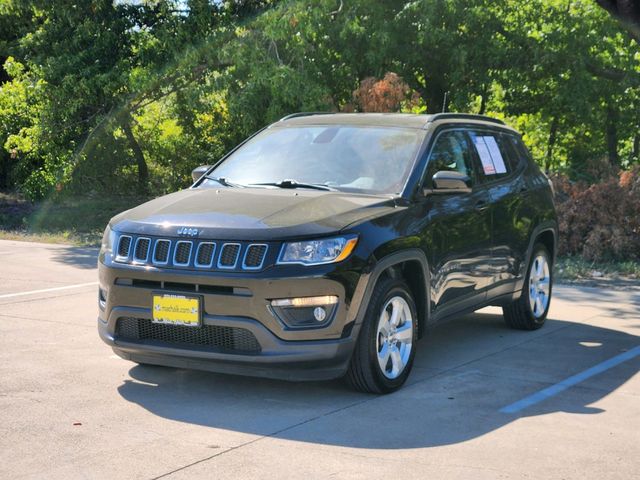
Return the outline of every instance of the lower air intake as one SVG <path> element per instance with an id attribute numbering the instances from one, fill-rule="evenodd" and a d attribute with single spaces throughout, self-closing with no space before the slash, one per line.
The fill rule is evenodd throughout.
<path id="1" fill-rule="evenodd" d="M 126 317 L 118 320 L 116 331 L 117 340 L 149 344 L 158 343 L 176 347 L 195 348 L 203 348 L 212 351 L 243 354 L 256 354 L 260 352 L 261 348 L 256 338 L 249 330 L 242 328 L 205 325 L 198 327 L 189 327 L 160 324 L 156 324 L 147 319 Z"/>

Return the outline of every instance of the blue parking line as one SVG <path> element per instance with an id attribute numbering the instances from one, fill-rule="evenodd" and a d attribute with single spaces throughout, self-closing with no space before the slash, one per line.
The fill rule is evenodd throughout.
<path id="1" fill-rule="evenodd" d="M 568 389 L 573 386 L 635 357 L 640 355 L 640 345 L 627 351 L 609 359 L 573 376 L 511 404 L 500 409 L 500 413 L 515 413 L 558 394 Z"/>

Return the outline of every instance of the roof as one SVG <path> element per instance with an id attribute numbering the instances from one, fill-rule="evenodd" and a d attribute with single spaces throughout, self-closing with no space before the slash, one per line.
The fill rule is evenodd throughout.
<path id="1" fill-rule="evenodd" d="M 437 122 L 456 123 L 474 123 L 502 127 L 511 130 L 500 120 L 481 115 L 454 113 L 422 114 L 394 113 L 337 113 L 315 112 L 303 112 L 289 115 L 272 125 L 275 126 L 335 125 L 385 126 L 424 129 Z"/>

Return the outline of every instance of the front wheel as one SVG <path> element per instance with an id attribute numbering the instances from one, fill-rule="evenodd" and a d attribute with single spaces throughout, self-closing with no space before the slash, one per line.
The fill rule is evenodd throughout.
<path id="1" fill-rule="evenodd" d="M 536 243 L 527 271 L 527 275 L 521 296 L 518 300 L 502 308 L 505 321 L 512 329 L 533 330 L 541 328 L 544 324 L 549 310 L 552 288 L 552 267 L 550 254 L 544 245 Z"/>
<path id="2" fill-rule="evenodd" d="M 409 287 L 402 280 L 385 279 L 378 282 L 373 292 L 360 334 L 354 351 L 346 378 L 353 387 L 361 391 L 371 393 L 390 393 L 400 388 L 406 380 L 412 368 L 417 340 L 417 316 L 415 304 Z"/>

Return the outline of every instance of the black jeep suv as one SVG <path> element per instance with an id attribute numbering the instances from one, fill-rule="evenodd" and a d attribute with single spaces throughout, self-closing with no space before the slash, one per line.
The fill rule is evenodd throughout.
<path id="1" fill-rule="evenodd" d="M 355 388 L 370 392 L 390 392 L 402 386 L 410 373 L 418 340 L 432 324 L 490 305 L 502 306 L 507 325 L 532 331 L 543 325 L 549 308 L 557 237 L 557 222 L 549 181 L 532 160 L 518 133 L 495 119 L 467 114 L 293 114 L 256 133 L 214 166 L 195 169 L 193 187 L 151 201 L 114 217 L 105 231 L 99 261 L 99 333 L 118 355 L 136 362 L 296 380 L 327 379 L 345 376 Z"/>

